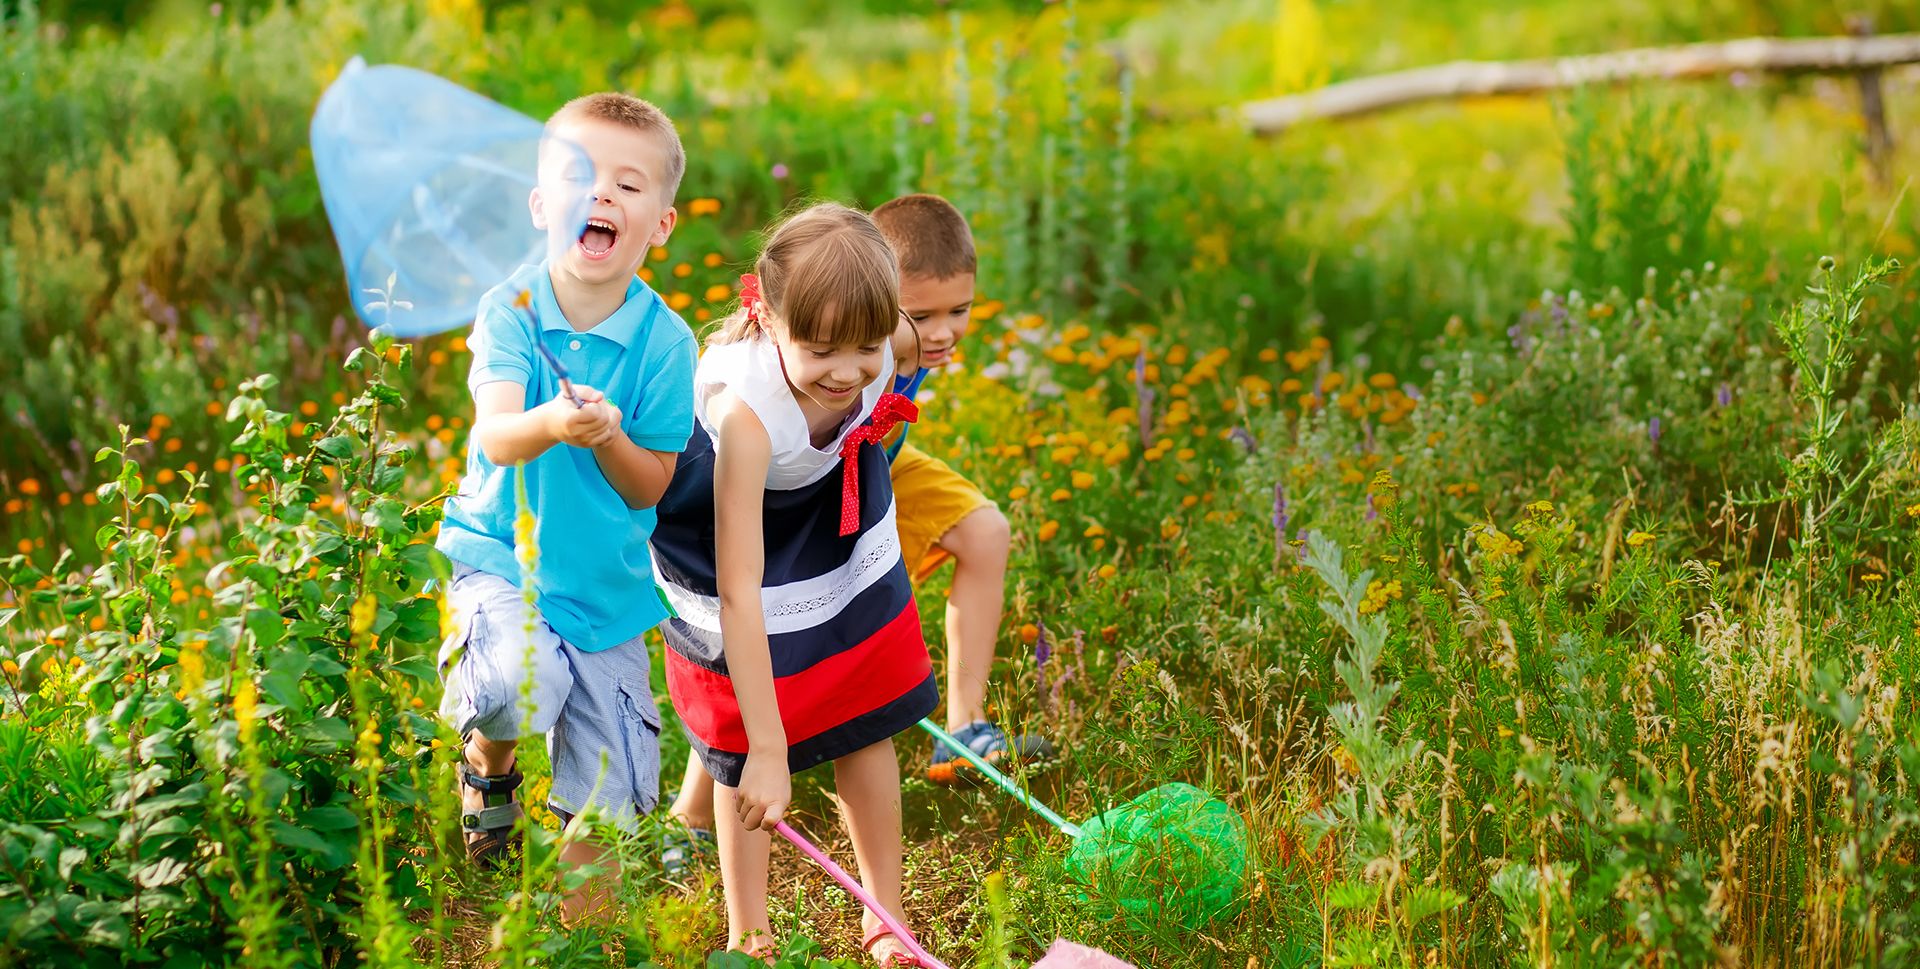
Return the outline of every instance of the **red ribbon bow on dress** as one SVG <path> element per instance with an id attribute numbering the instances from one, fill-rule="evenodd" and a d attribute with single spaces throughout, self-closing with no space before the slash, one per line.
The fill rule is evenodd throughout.
<path id="1" fill-rule="evenodd" d="M 842 513 L 839 534 L 843 537 L 853 534 L 859 527 L 859 482 L 858 457 L 860 445 L 867 443 L 878 443 L 901 422 L 911 423 L 917 420 L 918 406 L 903 394 L 887 392 L 878 399 L 870 421 L 852 430 L 842 444 L 840 455 L 843 465 Z"/>

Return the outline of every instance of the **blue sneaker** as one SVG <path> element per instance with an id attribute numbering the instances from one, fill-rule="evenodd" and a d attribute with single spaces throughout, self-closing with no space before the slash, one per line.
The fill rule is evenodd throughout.
<path id="1" fill-rule="evenodd" d="M 1046 761 L 1054 756 L 1054 746 L 1043 737 L 1023 735 L 1010 738 L 997 725 L 985 720 L 977 720 L 951 732 L 953 736 L 973 752 L 997 768 L 1004 769 L 1016 762 Z M 959 780 L 960 771 L 974 766 L 946 743 L 936 739 L 927 776 L 933 783 L 950 786 Z"/>

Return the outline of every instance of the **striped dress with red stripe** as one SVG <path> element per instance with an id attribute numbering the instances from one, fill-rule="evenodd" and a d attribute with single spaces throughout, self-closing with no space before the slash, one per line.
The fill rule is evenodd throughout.
<path id="1" fill-rule="evenodd" d="M 887 460 L 878 443 L 850 446 L 852 471 L 840 463 L 837 446 L 870 420 L 880 395 L 870 393 L 859 418 L 844 429 L 830 460 L 807 472 L 794 487 L 775 487 L 772 470 L 763 508 L 764 560 L 762 599 L 777 702 L 788 741 L 789 769 L 796 772 L 849 754 L 902 732 L 937 708 L 938 690 L 900 550 Z M 714 778 L 736 787 L 747 751 L 746 735 L 722 646 L 714 543 L 713 440 L 702 413 L 711 393 L 699 393 L 701 417 L 658 508 L 659 520 L 652 538 L 656 576 L 676 616 L 661 627 L 667 644 L 666 669 L 670 695 L 695 751 Z M 717 368 L 740 380 L 740 350 L 719 346 L 701 361 L 703 391 L 710 388 Z M 792 424 L 779 396 L 742 394 L 774 435 Z M 781 442 L 775 442 L 774 461 L 781 461 Z M 793 404 L 784 380 L 778 390 Z"/>

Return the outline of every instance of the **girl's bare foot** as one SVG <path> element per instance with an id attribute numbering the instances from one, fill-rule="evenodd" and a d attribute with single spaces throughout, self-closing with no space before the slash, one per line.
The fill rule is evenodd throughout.
<path id="1" fill-rule="evenodd" d="M 732 949 L 771 966 L 777 961 L 779 950 L 769 933 L 757 930 L 750 932 L 738 943 Z"/>

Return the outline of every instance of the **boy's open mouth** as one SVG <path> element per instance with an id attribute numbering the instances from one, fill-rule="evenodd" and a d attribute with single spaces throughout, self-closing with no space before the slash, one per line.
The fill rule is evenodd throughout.
<path id="1" fill-rule="evenodd" d="M 580 247 L 589 258 L 597 259 L 606 257 L 611 251 L 617 238 L 618 231 L 609 221 L 595 218 L 589 221 L 579 240 Z"/>

